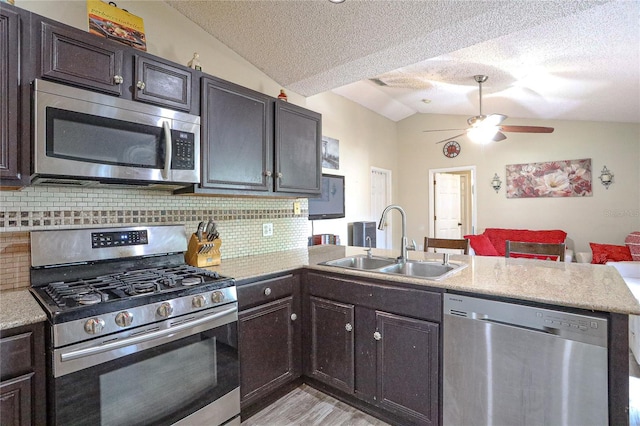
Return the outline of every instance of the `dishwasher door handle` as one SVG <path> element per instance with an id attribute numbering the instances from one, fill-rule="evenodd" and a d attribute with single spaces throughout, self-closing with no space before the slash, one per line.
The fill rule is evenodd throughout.
<path id="1" fill-rule="evenodd" d="M 478 318 L 477 320 L 485 322 L 492 324 L 516 328 L 525 330 L 530 331 L 542 333 L 550 335 L 559 335 L 556 329 L 543 329 L 531 327 L 526 326 L 492 319 L 488 318 Z"/>

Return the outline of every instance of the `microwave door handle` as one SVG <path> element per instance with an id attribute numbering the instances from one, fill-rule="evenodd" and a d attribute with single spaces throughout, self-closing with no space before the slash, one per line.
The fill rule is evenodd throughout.
<path id="1" fill-rule="evenodd" d="M 164 168 L 162 172 L 162 177 L 163 175 L 164 180 L 169 180 L 171 168 L 172 150 L 172 146 L 171 131 L 170 126 L 168 121 L 163 121 L 163 129 L 165 137 L 165 161 Z"/>

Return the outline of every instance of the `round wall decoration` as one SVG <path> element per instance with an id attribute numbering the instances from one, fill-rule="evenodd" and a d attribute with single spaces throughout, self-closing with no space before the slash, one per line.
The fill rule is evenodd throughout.
<path id="1" fill-rule="evenodd" d="M 443 153 L 446 157 L 450 158 L 454 158 L 460 154 L 461 148 L 459 143 L 455 141 L 449 141 L 444 145 L 443 149 Z"/>

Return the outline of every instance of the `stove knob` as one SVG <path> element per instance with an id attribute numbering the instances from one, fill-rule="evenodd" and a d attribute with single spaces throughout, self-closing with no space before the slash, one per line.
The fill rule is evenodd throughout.
<path id="1" fill-rule="evenodd" d="M 157 314 L 162 317 L 166 317 L 170 316 L 173 312 L 173 308 L 170 303 L 166 302 L 163 302 L 157 309 Z"/>
<path id="2" fill-rule="evenodd" d="M 211 299 L 213 303 L 219 303 L 223 301 L 224 299 L 224 295 L 222 292 L 218 291 L 214 291 L 211 295 Z"/>
<path id="3" fill-rule="evenodd" d="M 115 323 L 120 327 L 126 327 L 131 325 L 133 321 L 133 314 L 127 311 L 123 311 L 123 312 L 118 313 L 115 318 Z"/>
<path id="4" fill-rule="evenodd" d="M 205 297 L 202 295 L 196 295 L 192 300 L 192 306 L 195 308 L 201 308 L 205 306 L 207 302 Z"/>
<path id="5" fill-rule="evenodd" d="M 105 321 L 99 318 L 92 318 L 88 320 L 87 320 L 84 326 L 85 332 L 89 334 L 99 334 L 103 329 L 105 325 Z"/>

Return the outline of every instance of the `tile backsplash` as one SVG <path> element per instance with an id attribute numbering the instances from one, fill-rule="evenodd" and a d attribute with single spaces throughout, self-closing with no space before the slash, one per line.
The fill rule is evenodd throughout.
<path id="1" fill-rule="evenodd" d="M 222 241 L 222 259 L 306 247 L 309 234 L 308 204 L 306 199 L 215 197 L 176 195 L 166 192 L 146 190 L 114 189 L 91 189 L 41 186 L 25 188 L 19 191 L 0 191 L 0 291 L 29 286 L 28 278 L 30 263 L 29 231 L 55 229 L 126 226 L 150 224 L 184 224 L 188 232 L 194 232 L 199 221 L 211 218 L 217 223 Z M 273 223 L 273 236 L 262 237 L 262 223 Z M 293 201 L 299 201 L 301 205 L 300 214 L 294 214 Z"/>

